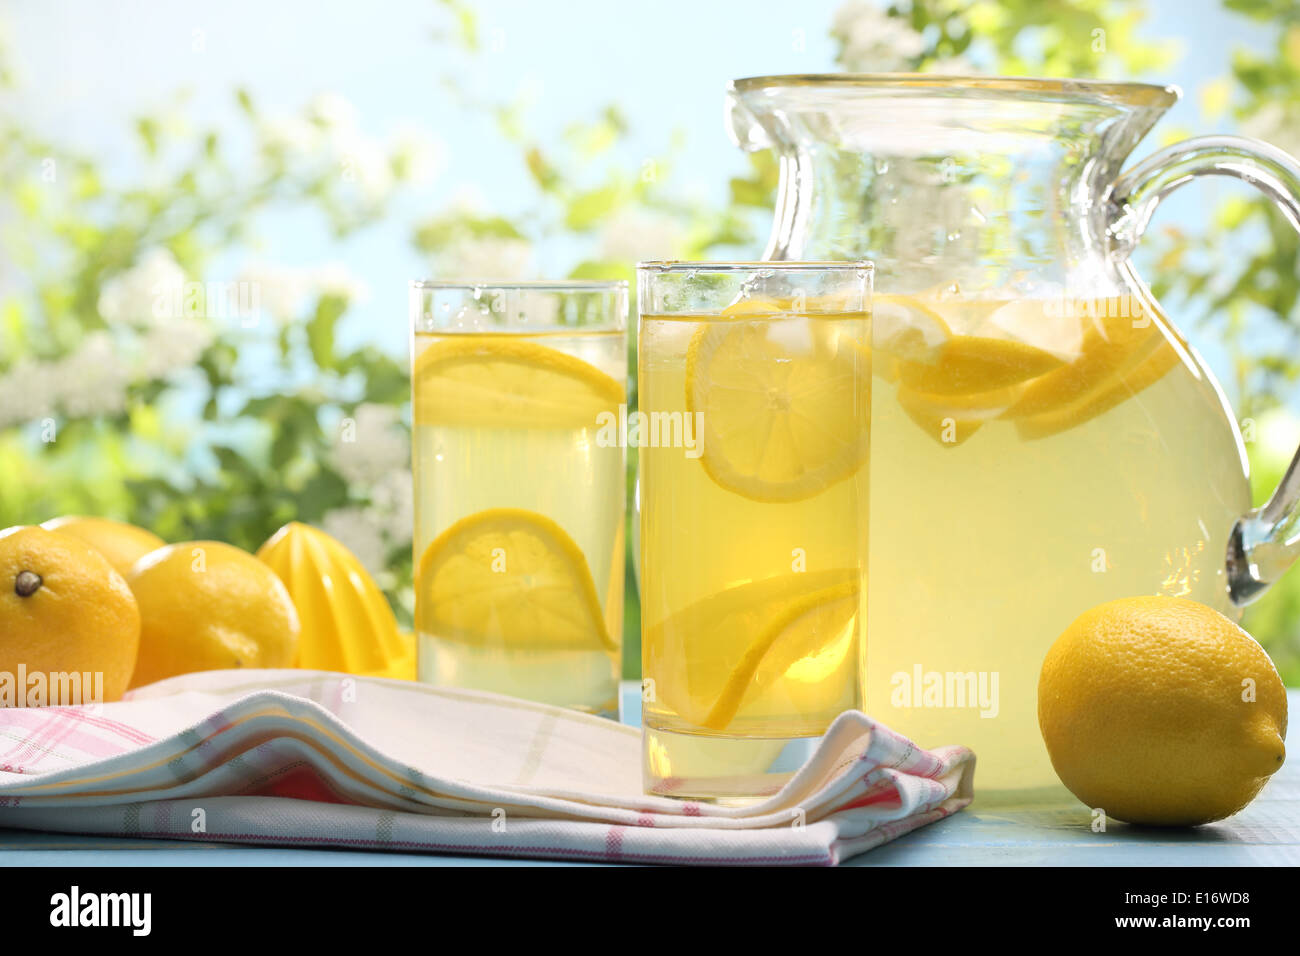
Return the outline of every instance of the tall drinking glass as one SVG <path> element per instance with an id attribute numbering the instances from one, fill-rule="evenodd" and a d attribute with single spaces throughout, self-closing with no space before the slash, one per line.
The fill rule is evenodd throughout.
<path id="1" fill-rule="evenodd" d="M 639 445 L 640 453 L 644 780 L 646 792 L 699 799 L 744 800 L 775 792 L 839 712 L 862 707 L 871 371 L 870 328 L 871 265 L 863 262 L 650 263 L 639 265 Z"/>
<path id="2" fill-rule="evenodd" d="M 411 285 L 413 425 L 415 605 L 419 680 L 433 684 L 482 689 L 597 713 L 617 714 L 623 615 L 625 492 L 625 450 L 616 427 L 626 403 L 627 283 L 562 281 L 503 284 L 416 282 Z"/>

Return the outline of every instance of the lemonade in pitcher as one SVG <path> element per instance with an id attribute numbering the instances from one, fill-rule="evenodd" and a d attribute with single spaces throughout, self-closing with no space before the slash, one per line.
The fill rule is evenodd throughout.
<path id="1" fill-rule="evenodd" d="M 862 707 L 870 398 L 869 273 L 859 264 L 777 264 L 747 269 L 743 264 L 643 264 L 639 353 L 641 524 L 644 779 L 648 792 L 696 798 L 746 798 L 777 789 L 807 748 L 843 710 Z"/>
<path id="2" fill-rule="evenodd" d="M 869 601 L 865 707 L 869 714 L 926 747 L 964 743 L 978 754 L 977 790 L 984 801 L 1000 791 L 1048 790 L 1058 785 L 1037 726 L 1038 675 L 1048 648 L 1077 616 L 1103 601 L 1158 594 L 1190 597 L 1234 618 L 1299 556 L 1300 456 L 1265 506 L 1252 508 L 1241 432 L 1207 368 L 1155 304 L 1133 256 L 1167 196 L 1202 175 L 1230 176 L 1259 188 L 1292 225 L 1300 223 L 1300 163 L 1272 146 L 1235 137 L 1196 137 L 1134 162 L 1132 152 L 1180 95 L 1172 86 L 1091 80 L 921 74 L 756 76 L 729 84 L 727 122 L 732 141 L 747 151 L 772 150 L 781 172 L 765 259 L 870 258 L 875 265 Z"/>
<path id="3" fill-rule="evenodd" d="M 952 287 L 920 295 L 875 295 L 870 611 L 866 669 L 867 712 L 923 746 L 962 743 L 978 753 L 982 791 L 1048 789 L 1057 783 L 1039 733 L 1036 710 L 1039 669 L 1048 646 L 1081 611 L 1119 595 L 1168 594 L 1225 606 L 1224 553 L 1244 490 L 1243 451 L 1222 423 L 1222 399 L 1197 360 L 1150 302 L 1131 295 L 1041 298 L 967 296 Z"/>
<path id="4" fill-rule="evenodd" d="M 616 714 L 621 660 L 624 565 L 625 457 L 620 443 L 600 441 L 600 427 L 626 403 L 626 283 L 534 283 L 506 286 L 417 283 L 413 287 L 413 463 L 415 487 L 414 577 L 419 680 L 433 684 L 481 689 L 597 713 Z"/>

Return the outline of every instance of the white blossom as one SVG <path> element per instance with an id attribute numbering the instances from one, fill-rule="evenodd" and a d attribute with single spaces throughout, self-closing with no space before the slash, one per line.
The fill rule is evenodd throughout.
<path id="1" fill-rule="evenodd" d="M 311 284 L 305 270 L 264 263 L 256 263 L 247 267 L 240 273 L 239 281 L 251 283 L 257 290 L 261 313 L 277 321 L 284 322 L 298 318 L 311 292 Z"/>
<path id="2" fill-rule="evenodd" d="M 444 142 L 430 134 L 424 126 L 415 124 L 402 124 L 395 130 L 390 142 L 393 154 L 403 162 L 405 178 L 416 184 L 423 184 L 433 181 L 445 168 L 447 150 Z"/>
<path id="3" fill-rule="evenodd" d="M 369 298 L 370 288 L 363 278 L 353 272 L 342 262 L 331 262 L 309 270 L 310 281 L 317 293 L 340 296 L 352 303 L 364 302 Z"/>
<path id="4" fill-rule="evenodd" d="M 383 146 L 356 130 L 341 130 L 330 137 L 343 181 L 355 185 L 368 201 L 377 202 L 388 196 L 392 189 L 395 181 L 390 160 Z"/>
<path id="5" fill-rule="evenodd" d="M 181 299 L 186 282 L 185 274 L 170 252 L 162 248 L 154 248 L 144 252 L 133 266 L 102 285 L 97 305 L 99 314 L 107 323 L 146 324 L 168 316 L 173 310 L 173 304 Z"/>
<path id="6" fill-rule="evenodd" d="M 381 530 L 368 509 L 360 506 L 350 506 L 332 511 L 325 516 L 321 524 L 322 530 L 341 541 L 376 579 L 385 570 L 388 547 Z"/>
<path id="7" fill-rule="evenodd" d="M 125 347 L 110 332 L 100 331 L 88 334 L 71 354 L 48 362 L 25 358 L 0 377 L 0 427 L 24 424 L 55 416 L 78 418 L 115 415 L 126 409 L 129 386 L 134 382 L 153 380 L 192 366 L 215 336 L 207 322 L 183 319 L 153 325 L 141 332 L 133 347 Z"/>
<path id="8" fill-rule="evenodd" d="M 515 280 L 528 278 L 536 273 L 532 244 L 523 239 L 502 237 L 466 238 L 441 255 L 439 273 L 448 278 L 463 280 Z"/>
<path id="9" fill-rule="evenodd" d="M 392 406 L 366 403 L 358 406 L 351 418 L 342 421 L 333 457 L 335 466 L 352 489 L 368 498 L 368 504 L 348 506 L 330 513 L 324 519 L 323 528 L 350 548 L 377 580 L 386 581 L 386 557 L 393 549 L 410 545 L 414 519 L 414 497 L 409 462 L 410 458 L 409 439 L 400 427 L 398 410 Z"/>
<path id="10" fill-rule="evenodd" d="M 27 424 L 53 414 L 55 410 L 55 399 L 52 388 L 54 381 L 49 372 L 49 363 L 41 363 L 31 359 L 21 359 L 0 378 L 0 427 Z"/>
<path id="11" fill-rule="evenodd" d="M 377 201 L 387 196 L 394 182 L 390 160 L 382 145 L 364 134 L 360 128 L 358 111 L 352 103 L 338 93 L 324 93 L 315 97 L 308 106 L 308 115 L 324 128 L 326 141 L 345 182 L 355 183 L 365 198 L 372 201 Z"/>
<path id="12" fill-rule="evenodd" d="M 371 492 L 371 502 L 390 548 L 409 543 L 413 535 L 414 519 L 414 490 L 411 474 L 408 468 L 393 470 L 376 483 Z"/>
<path id="13" fill-rule="evenodd" d="M 905 71 L 912 69 L 916 58 L 924 52 L 926 45 L 924 38 L 903 19 L 889 16 L 883 8 L 865 0 L 849 0 L 836 11 L 830 33 L 841 41 L 840 63 L 846 71 L 868 73 Z"/>
<path id="14" fill-rule="evenodd" d="M 111 336 L 103 331 L 88 335 L 71 355 L 55 362 L 46 363 L 45 372 L 51 379 L 50 384 L 55 404 L 70 418 L 117 414 L 126 407 L 126 389 L 133 377 L 129 364 L 121 360 Z"/>
<path id="15" fill-rule="evenodd" d="M 333 92 L 326 92 L 315 95 L 308 105 L 307 112 L 315 120 L 328 128 L 335 129 L 350 130 L 356 128 L 359 114 L 355 106 L 343 95 Z"/>
<path id="16" fill-rule="evenodd" d="M 366 486 L 382 481 L 397 470 L 408 475 L 409 441 L 398 425 L 398 410 L 392 406 L 366 403 L 357 407 L 352 417 L 341 422 L 334 452 L 335 463 L 340 474 L 352 485 Z"/>
<path id="17" fill-rule="evenodd" d="M 192 367 L 215 338 L 215 332 L 209 323 L 190 319 L 182 319 L 154 326 L 140 341 L 141 359 L 136 371 L 140 378 L 150 380 L 165 377 L 177 371 Z"/>
<path id="18" fill-rule="evenodd" d="M 366 135 L 360 128 L 358 110 L 347 99 L 336 93 L 324 93 L 310 100 L 303 116 L 265 118 L 260 121 L 260 131 L 267 150 L 283 154 L 295 166 L 310 164 L 316 170 L 332 168 L 345 184 L 355 187 L 368 202 L 378 202 L 388 197 L 395 184 L 392 162 L 383 143 Z M 415 151 L 406 157 L 424 172 L 428 171 L 430 139 L 417 140 L 411 128 L 403 128 L 397 141 L 398 148 Z"/>
<path id="19" fill-rule="evenodd" d="M 667 215 L 633 209 L 624 209 L 606 221 L 601 230 L 599 241 L 599 255 L 602 260 L 633 263 L 645 260 L 674 258 L 682 240 L 682 230 L 677 221 Z"/>
<path id="20" fill-rule="evenodd" d="M 248 266 L 240 273 L 239 281 L 253 284 L 256 289 L 261 313 L 277 322 L 286 323 L 299 318 L 309 303 L 317 296 L 327 294 L 342 295 L 350 301 L 362 301 L 370 295 L 368 285 L 341 263 L 333 263 L 312 267 L 296 267 L 260 262 Z"/>
<path id="21" fill-rule="evenodd" d="M 322 140 L 321 131 L 316 125 L 307 120 L 297 116 L 267 118 L 260 123 L 261 136 L 267 146 L 292 158 L 312 157 L 316 154 Z"/>

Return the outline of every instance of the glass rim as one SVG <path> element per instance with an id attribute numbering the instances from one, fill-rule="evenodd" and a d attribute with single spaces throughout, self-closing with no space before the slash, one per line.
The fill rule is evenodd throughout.
<path id="1" fill-rule="evenodd" d="M 763 75 L 730 80 L 729 89 L 740 93 L 774 87 L 783 88 L 802 87 L 825 88 L 899 90 L 932 88 L 973 94 L 988 93 L 1028 93 L 1059 98 L 1064 101 L 1098 99 L 1135 105 L 1171 105 L 1183 96 L 1177 85 L 1073 78 L 1025 77 L 967 74 L 900 73 L 843 73 Z"/>
<path id="2" fill-rule="evenodd" d="M 854 260 L 755 260 L 751 261 L 735 260 L 702 261 L 680 260 L 647 260 L 637 263 L 637 273 L 662 274 L 680 272 L 704 272 L 725 273 L 744 272 L 768 269 L 792 272 L 841 272 L 857 271 L 874 272 L 874 261 L 866 259 Z"/>
<path id="3" fill-rule="evenodd" d="M 546 280 L 410 280 L 407 288 L 411 328 L 416 333 L 425 332 L 444 335 L 500 333 L 523 334 L 545 334 L 577 331 L 626 333 L 629 317 L 630 284 L 627 280 L 550 279 Z M 474 307 L 490 318 L 490 328 L 476 327 L 471 329 L 446 327 L 448 305 L 454 301 L 461 308 Z M 555 314 L 546 318 L 530 313 L 544 303 L 548 313 L 553 307 Z"/>
<path id="4" fill-rule="evenodd" d="M 594 280 L 572 279 L 542 280 L 429 280 L 410 280 L 409 286 L 413 290 L 512 290 L 566 292 L 611 292 L 626 291 L 630 288 L 628 280 Z"/>

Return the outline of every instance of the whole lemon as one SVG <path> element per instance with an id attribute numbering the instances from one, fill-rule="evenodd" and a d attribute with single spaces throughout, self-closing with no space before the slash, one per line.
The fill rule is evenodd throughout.
<path id="1" fill-rule="evenodd" d="M 127 580 L 140 606 L 142 627 L 139 656 L 132 687 L 195 671 L 237 668 L 277 668 L 293 666 L 300 633 L 299 618 L 289 594 L 275 572 L 252 555 L 232 545 L 213 541 L 198 541 L 164 546 L 142 557 Z"/>
<path id="2" fill-rule="evenodd" d="M 1157 825 L 1198 825 L 1227 817 L 1247 805 L 1284 761 L 1287 708 L 1285 689 L 1269 657 L 1250 635 L 1211 607 L 1189 600 L 1158 595 L 1115 600 L 1090 609 L 1069 625 L 1047 653 L 1039 678 L 1038 721 L 1054 767 L 1062 782 L 1084 803 L 1124 822 Z"/>
<path id="3" fill-rule="evenodd" d="M 102 554 L 120 574 L 127 577 L 138 558 L 164 545 L 163 539 L 149 531 L 134 525 L 105 518 L 69 515 L 51 519 L 41 524 L 42 528 L 77 537 Z"/>
<path id="4" fill-rule="evenodd" d="M 28 703 L 71 704 L 118 700 L 128 686 L 136 660 L 141 626 L 137 603 L 125 580 L 99 552 L 77 538 L 31 525 L 0 531 L 0 704 L 17 705 Z M 46 691 L 39 696 L 29 677 L 43 673 Z M 87 673 L 92 686 L 85 686 Z M 23 671 L 29 679 L 20 681 Z"/>

